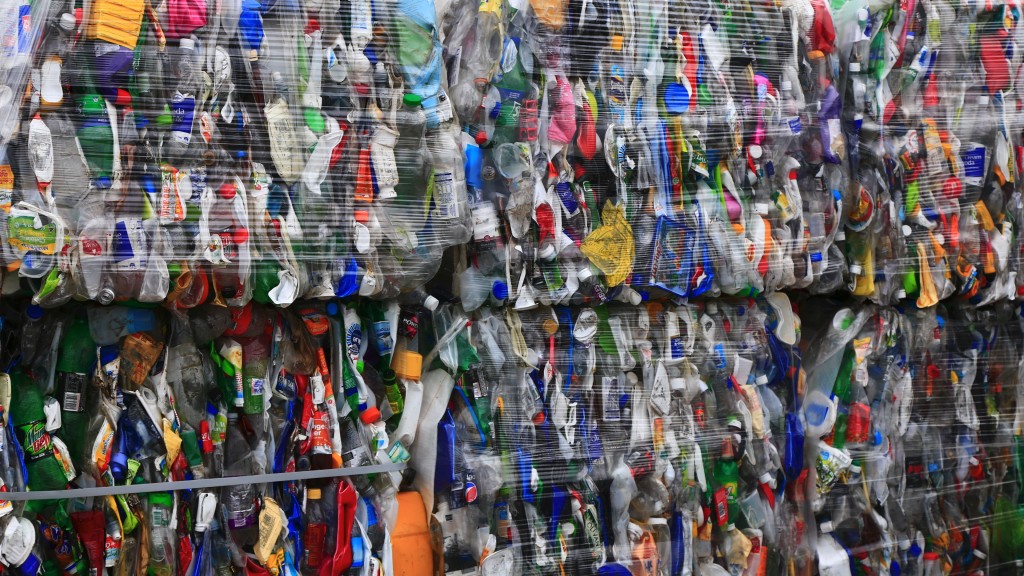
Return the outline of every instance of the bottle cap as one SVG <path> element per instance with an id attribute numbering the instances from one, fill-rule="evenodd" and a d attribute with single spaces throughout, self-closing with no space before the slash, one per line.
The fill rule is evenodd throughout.
<path id="1" fill-rule="evenodd" d="M 321 489 L 317 488 L 309 488 L 307 491 L 307 499 L 318 500 L 322 498 Z"/>
<path id="2" fill-rule="evenodd" d="M 179 45 L 181 49 L 191 51 L 195 50 L 195 41 L 190 38 L 181 38 Z"/>
<path id="3" fill-rule="evenodd" d="M 904 225 L 900 228 L 904 236 L 910 236 L 912 232 L 912 228 L 908 225 Z"/>
<path id="4" fill-rule="evenodd" d="M 423 302 L 423 306 L 428 310 L 432 312 L 436 310 L 440 304 L 439 300 L 431 295 L 427 295 Z"/>
<path id="5" fill-rule="evenodd" d="M 74 14 L 66 12 L 61 15 L 60 20 L 60 28 L 66 32 L 71 32 L 75 27 L 77 22 Z"/>
<path id="6" fill-rule="evenodd" d="M 989 96 L 986 94 L 982 94 L 978 96 L 977 100 L 977 104 L 983 106 L 987 106 L 989 103 Z"/>
<path id="7" fill-rule="evenodd" d="M 491 291 L 494 298 L 500 302 L 502 302 L 508 298 L 509 292 L 508 287 L 504 281 L 499 280 L 495 280 L 492 285 L 492 289 Z"/>
<path id="8" fill-rule="evenodd" d="M 788 91 L 792 90 L 792 83 L 788 80 L 783 80 L 781 83 L 781 90 L 784 91 Z"/>
<path id="9" fill-rule="evenodd" d="M 403 104 L 408 107 L 419 107 L 422 103 L 422 97 L 416 94 L 408 93 L 403 96 Z"/>
<path id="10" fill-rule="evenodd" d="M 370 406 L 365 409 L 360 415 L 360 419 L 364 424 L 369 425 L 374 423 L 380 420 L 381 415 L 378 409 L 374 406 Z"/>
<path id="11" fill-rule="evenodd" d="M 337 316 L 340 311 L 337 303 L 333 301 L 329 301 L 326 305 L 325 309 L 328 315 L 333 317 Z"/>
<path id="12" fill-rule="evenodd" d="M 394 356 L 392 363 L 392 369 L 399 378 L 404 379 L 418 381 L 422 373 L 422 356 L 418 353 L 407 350 L 402 350 Z"/>
<path id="13" fill-rule="evenodd" d="M 26 307 L 26 313 L 29 318 L 33 320 L 37 320 L 41 318 L 44 314 L 44 310 L 38 305 L 31 304 Z"/>
<path id="14" fill-rule="evenodd" d="M 580 282 L 586 282 L 590 280 L 593 276 L 593 272 L 591 271 L 589 266 L 585 266 L 578 271 L 577 277 Z"/>
<path id="15" fill-rule="evenodd" d="M 849 269 L 850 273 L 855 276 L 860 276 L 863 271 L 861 264 L 851 263 Z"/>
<path id="16" fill-rule="evenodd" d="M 622 35 L 615 34 L 611 37 L 610 46 L 612 50 L 620 51 L 623 47 L 624 39 Z"/>
<path id="17" fill-rule="evenodd" d="M 487 143 L 487 135 L 485 131 L 481 130 L 476 133 L 475 137 L 475 141 L 478 146 Z"/>
<path id="18" fill-rule="evenodd" d="M 767 485 L 770 485 L 773 479 L 772 475 L 767 472 L 763 472 L 759 477 L 759 483 Z"/>
<path id="19" fill-rule="evenodd" d="M 859 73 L 861 69 L 860 64 L 861 63 L 855 62 L 851 62 L 848 67 L 849 72 L 854 73 Z"/>
<path id="20" fill-rule="evenodd" d="M 551 244 L 547 244 L 541 248 L 538 254 L 540 258 L 547 261 L 552 259 L 555 257 L 556 253 L 555 247 Z"/>
<path id="21" fill-rule="evenodd" d="M 634 290 L 630 290 L 629 296 L 628 296 L 630 304 L 634 306 L 638 306 L 642 303 L 643 299 L 640 293 Z"/>
<path id="22" fill-rule="evenodd" d="M 821 533 L 826 534 L 832 533 L 834 529 L 833 524 L 831 521 L 820 522 L 820 527 Z"/>
<path id="23" fill-rule="evenodd" d="M 763 385 L 761 386 L 768 384 L 768 376 L 762 373 L 759 373 L 756 377 L 754 382 L 758 385 Z"/>

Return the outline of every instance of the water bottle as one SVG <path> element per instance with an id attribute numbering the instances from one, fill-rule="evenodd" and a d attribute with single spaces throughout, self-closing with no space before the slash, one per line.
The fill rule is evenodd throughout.
<path id="1" fill-rule="evenodd" d="M 172 68 L 176 85 L 170 101 L 170 108 L 172 116 L 171 136 L 168 147 L 172 160 L 178 162 L 183 161 L 192 137 L 197 92 L 200 87 L 198 78 L 199 58 L 195 40 L 191 38 L 181 38 Z"/>
<path id="2" fill-rule="evenodd" d="M 398 173 L 399 182 L 395 187 L 395 197 L 390 199 L 382 199 L 397 241 L 403 246 L 412 247 L 416 245 L 411 239 L 422 229 L 426 222 L 427 213 L 425 204 L 427 187 L 425 131 L 426 117 L 421 107 L 421 98 L 415 94 L 406 94 L 403 98 L 403 107 L 396 112 L 396 128 L 400 135 L 394 149 L 394 155 Z"/>

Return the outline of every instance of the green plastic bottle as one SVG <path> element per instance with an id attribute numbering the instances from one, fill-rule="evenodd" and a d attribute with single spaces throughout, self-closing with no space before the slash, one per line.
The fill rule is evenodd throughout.
<path id="1" fill-rule="evenodd" d="M 16 435 L 22 447 L 29 477 L 28 482 L 29 489 L 37 491 L 60 490 L 68 484 L 62 467 L 55 458 L 52 440 L 45 427 L 44 398 L 35 382 L 20 368 L 16 368 L 11 374 L 12 393 L 10 418 L 15 428 Z"/>
<path id="2" fill-rule="evenodd" d="M 850 388 L 855 360 L 855 353 L 853 347 L 848 345 L 843 357 L 834 387 L 833 392 L 837 400 L 839 407 L 834 428 L 832 445 L 836 448 L 841 449 L 845 447 L 846 441 L 847 424 L 849 416 Z"/>
<path id="3" fill-rule="evenodd" d="M 81 101 L 82 113 L 85 117 L 84 121 L 77 131 L 77 136 L 86 159 L 93 179 L 99 187 L 104 188 L 109 187 L 110 179 L 113 173 L 113 131 L 107 115 L 106 105 L 103 97 L 96 93 L 88 93 L 83 96 Z"/>
<path id="4" fill-rule="evenodd" d="M 726 491 L 728 507 L 728 518 L 734 519 L 739 517 L 738 502 L 738 495 L 739 473 L 730 438 L 724 438 L 722 452 L 718 460 L 714 465 L 713 472 L 714 486 L 718 489 L 724 488 Z"/>
<path id="5" fill-rule="evenodd" d="M 69 453 L 76 462 L 84 453 L 89 420 L 90 416 L 87 412 L 87 393 L 90 377 L 96 357 L 96 345 L 91 336 L 87 318 L 79 316 L 72 322 L 61 342 L 57 362 L 57 391 L 62 413 L 62 426 L 59 432 L 60 437 L 68 447 Z"/>

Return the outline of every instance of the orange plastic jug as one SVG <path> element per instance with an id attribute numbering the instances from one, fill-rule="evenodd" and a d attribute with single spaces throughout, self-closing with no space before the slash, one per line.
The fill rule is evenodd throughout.
<path id="1" fill-rule="evenodd" d="M 412 491 L 399 493 L 397 498 L 399 506 L 397 523 L 391 535 L 393 551 L 394 576 L 433 576 L 433 554 L 431 546 L 431 537 L 423 501 L 419 493 Z"/>
<path id="2" fill-rule="evenodd" d="M 145 0 L 96 0 L 92 7 L 87 32 L 88 38 L 109 42 L 134 50 L 140 34 L 142 18 L 145 7 Z"/>

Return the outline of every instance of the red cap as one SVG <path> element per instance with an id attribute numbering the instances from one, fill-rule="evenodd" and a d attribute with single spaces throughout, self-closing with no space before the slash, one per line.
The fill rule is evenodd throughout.
<path id="1" fill-rule="evenodd" d="M 219 195 L 223 198 L 228 200 L 233 199 L 236 195 L 237 191 L 233 183 L 223 183 L 218 190 Z"/>
<path id="2" fill-rule="evenodd" d="M 240 245 L 246 243 L 249 237 L 249 234 L 247 228 L 241 226 L 236 228 L 233 233 L 232 238 L 236 245 Z"/>
<path id="3" fill-rule="evenodd" d="M 364 424 L 368 425 L 376 422 L 380 420 L 381 416 L 379 411 L 376 407 L 369 407 L 360 414 L 360 419 Z"/>
<path id="4" fill-rule="evenodd" d="M 478 131 L 475 136 L 475 142 L 479 145 L 484 145 L 487 141 L 487 135 L 485 131 Z"/>
<path id="5" fill-rule="evenodd" d="M 121 107 L 129 106 L 132 101 L 130 93 L 128 91 L 119 88 L 117 91 L 117 95 L 115 101 L 115 105 Z"/>

